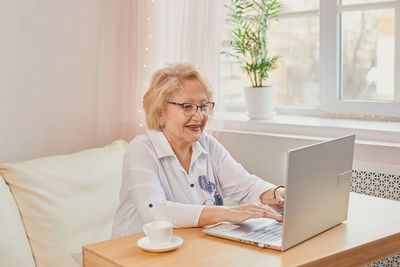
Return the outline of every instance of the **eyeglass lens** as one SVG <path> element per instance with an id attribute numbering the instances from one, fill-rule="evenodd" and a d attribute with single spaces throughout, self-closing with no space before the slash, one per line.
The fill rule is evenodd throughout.
<path id="1" fill-rule="evenodd" d="M 186 103 L 188 104 L 183 105 L 183 108 L 185 115 L 190 116 L 196 113 L 199 108 L 201 112 L 204 115 L 208 115 L 212 112 L 213 106 L 213 104 L 211 103 L 204 104 L 199 106 L 196 105 L 191 103 Z"/>

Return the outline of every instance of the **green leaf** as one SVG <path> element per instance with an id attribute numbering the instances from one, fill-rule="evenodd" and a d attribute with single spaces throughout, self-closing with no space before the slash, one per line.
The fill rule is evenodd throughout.
<path id="1" fill-rule="evenodd" d="M 282 7 L 278 0 L 231 0 L 231 5 L 227 5 L 228 13 L 227 21 L 232 27 L 232 35 L 231 39 L 223 42 L 224 47 L 232 49 L 220 53 L 234 58 L 241 64 L 241 68 L 249 77 L 253 86 L 262 86 L 262 81 L 269 77 L 268 72 L 276 68 L 278 56 L 268 57 L 268 44 L 266 36 L 269 21 L 274 20 L 278 20 Z"/>

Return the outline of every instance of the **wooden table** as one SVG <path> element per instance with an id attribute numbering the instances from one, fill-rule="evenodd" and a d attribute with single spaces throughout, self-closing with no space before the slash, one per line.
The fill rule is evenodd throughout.
<path id="1" fill-rule="evenodd" d="M 174 234 L 183 238 L 184 244 L 179 248 L 171 252 L 161 253 L 152 253 L 144 251 L 138 247 L 136 241 L 145 235 L 142 233 L 83 246 L 83 261 L 85 267 L 98 266 L 228 266 L 292 266 L 296 265 L 313 266 L 355 266 L 367 264 L 386 257 L 400 253 L 400 202 L 351 193 L 350 198 L 348 220 L 343 223 L 300 244 L 284 252 L 277 251 L 240 243 L 206 235 L 201 232 L 201 228 L 181 229 L 174 229 Z"/>

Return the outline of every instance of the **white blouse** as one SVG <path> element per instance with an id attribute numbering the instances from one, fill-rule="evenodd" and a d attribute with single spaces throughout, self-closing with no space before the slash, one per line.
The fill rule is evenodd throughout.
<path id="1" fill-rule="evenodd" d="M 236 162 L 220 143 L 208 133 L 204 132 L 199 140 L 192 145 L 192 155 L 189 173 L 186 172 L 177 158 L 163 133 L 159 131 L 152 130 L 143 135 L 136 136 L 129 144 L 124 157 L 123 172 L 120 194 L 120 203 L 115 216 L 112 234 L 113 238 L 141 232 L 145 223 L 156 220 L 166 220 L 172 222 L 175 227 L 196 227 L 198 223 L 201 212 L 205 205 L 216 205 L 215 195 L 219 193 L 241 203 L 260 202 L 259 196 L 265 191 L 273 187 L 274 185 L 248 173 L 240 164 Z"/>

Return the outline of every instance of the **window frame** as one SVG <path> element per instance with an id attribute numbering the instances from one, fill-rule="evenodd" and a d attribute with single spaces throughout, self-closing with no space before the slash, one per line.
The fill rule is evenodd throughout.
<path id="1" fill-rule="evenodd" d="M 395 75 L 399 72 L 400 52 L 399 54 L 400 46 L 399 40 L 400 36 L 400 27 L 396 27 L 399 23 L 400 11 L 400 1 L 396 0 L 387 2 L 347 5 L 340 5 L 340 0 L 334 0 L 328 1 L 320 0 L 320 109 L 325 110 L 330 113 L 337 113 L 347 115 L 359 115 L 389 117 L 400 117 L 400 91 L 399 87 L 400 83 L 399 75 Z M 394 70 L 395 74 L 394 89 L 394 101 L 365 100 L 347 99 L 340 99 L 341 81 L 340 74 L 341 76 L 341 61 L 340 18 L 341 12 L 345 11 L 375 9 L 382 9 L 384 8 L 394 8 L 395 14 L 395 32 Z M 336 9 L 336 13 L 331 11 Z"/>

